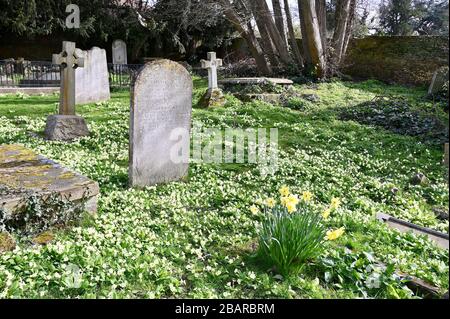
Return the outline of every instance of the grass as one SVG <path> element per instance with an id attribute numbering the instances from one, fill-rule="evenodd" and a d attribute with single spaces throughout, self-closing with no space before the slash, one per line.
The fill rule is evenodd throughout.
<path id="1" fill-rule="evenodd" d="M 19 242 L 20 250 L 0 255 L 0 297 L 56 298 L 61 297 L 162 298 L 182 297 L 197 298 L 349 298 L 362 297 L 385 298 L 412 297 L 403 283 L 393 280 L 388 270 L 379 269 L 378 263 L 392 264 L 395 268 L 425 280 L 439 287 L 443 293 L 448 290 L 448 252 L 438 249 L 426 238 L 398 233 L 375 221 L 375 213 L 382 212 L 448 233 L 448 223 L 435 218 L 431 208 L 448 205 L 448 188 L 442 163 L 443 146 L 424 143 L 413 137 L 397 135 L 379 128 L 339 120 L 340 109 L 359 105 L 381 95 L 390 95 L 407 99 L 413 107 L 448 121 L 448 114 L 424 98 L 426 90 L 387 85 L 374 81 L 358 82 L 334 82 L 298 87 L 302 92 L 317 94 L 321 100 L 302 112 L 260 102 L 242 103 L 230 95 L 226 107 L 212 110 L 197 109 L 195 104 L 206 89 L 206 81 L 195 77 L 193 123 L 211 127 L 275 127 L 279 129 L 280 149 L 279 172 L 274 176 L 263 177 L 255 165 L 191 165 L 188 181 L 139 190 L 128 189 L 128 144 L 129 92 L 114 92 L 111 102 L 77 107 L 77 112 L 87 119 L 93 136 L 71 144 L 44 141 L 29 134 L 43 132 L 46 116 L 56 111 L 57 96 L 28 97 L 0 96 L 0 143 L 20 143 L 99 182 L 101 189 L 98 219 L 56 234 L 55 240 L 46 246 L 30 246 L 24 241 Z M 331 217 L 326 226 L 330 229 L 345 227 L 345 235 L 328 246 L 319 258 L 308 263 L 301 275 L 281 279 L 250 258 L 263 215 L 254 215 L 248 210 L 258 198 L 276 197 L 281 185 L 288 185 L 295 194 L 308 190 L 314 194 L 316 206 L 326 206 L 334 196 L 342 199 L 342 209 Z M 430 179 L 429 185 L 413 187 L 410 183 L 411 176 L 420 171 Z M 379 288 L 372 287 L 373 277 L 382 282 Z M 80 285 L 73 286 L 74 278 L 81 280 Z"/>

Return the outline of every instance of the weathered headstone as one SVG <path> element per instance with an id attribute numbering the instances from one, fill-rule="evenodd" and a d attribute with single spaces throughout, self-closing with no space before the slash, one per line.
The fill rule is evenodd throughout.
<path id="1" fill-rule="evenodd" d="M 132 88 L 130 130 L 130 155 L 129 178 L 131 187 L 144 187 L 183 179 L 187 176 L 189 165 L 189 149 L 190 143 L 189 134 L 191 125 L 193 81 L 190 75 L 182 65 L 168 60 L 158 60 L 145 65 L 139 73 Z M 172 153 L 178 146 L 187 151 L 182 161 L 174 162 Z M 188 136 L 180 141 L 178 137 L 179 133 L 187 135 Z"/>
<path id="2" fill-rule="evenodd" d="M 76 70 L 75 104 L 79 104 L 96 103 L 109 100 L 111 96 L 110 91 L 109 78 L 107 61 L 106 50 L 95 47 L 88 51 L 83 51 L 84 63 L 84 68 Z"/>
<path id="3" fill-rule="evenodd" d="M 431 84 L 429 88 L 428 94 L 430 95 L 434 95 L 440 92 L 443 88 L 445 83 L 449 81 L 449 68 L 447 67 L 441 67 L 434 73 Z"/>
<path id="4" fill-rule="evenodd" d="M 89 131 L 85 121 L 83 118 L 75 114 L 75 97 L 76 77 L 75 72 L 77 68 L 84 66 L 84 60 L 81 56 L 80 50 L 76 49 L 76 43 L 64 41 L 62 54 L 53 54 L 53 64 L 60 65 L 61 69 L 60 100 L 59 111 L 59 115 L 52 115 L 47 118 L 47 123 L 45 131 L 46 139 L 51 140 L 70 141 L 77 138 L 89 135 Z"/>
<path id="5" fill-rule="evenodd" d="M 215 52 L 208 52 L 208 60 L 201 60 L 202 69 L 203 68 L 208 70 L 208 90 L 201 100 L 199 104 L 202 107 L 217 107 L 222 106 L 226 103 L 222 90 L 218 86 L 218 81 L 217 68 L 223 65 L 222 59 L 217 59 Z"/>
<path id="6" fill-rule="evenodd" d="M 118 65 L 126 65 L 127 63 L 127 47 L 126 43 L 122 40 L 115 40 L 112 45 L 112 56 L 113 64 Z"/>
<path id="7" fill-rule="evenodd" d="M 73 209 L 77 206 L 82 208 L 90 213 L 95 214 L 97 207 L 97 199 L 99 192 L 99 187 L 97 183 L 81 175 L 63 167 L 50 160 L 38 155 L 31 150 L 19 145 L 0 145 L 0 212 L 7 215 L 2 217 L 10 217 L 14 214 L 18 214 L 22 212 L 27 199 L 32 195 L 44 201 L 50 196 L 55 194 L 61 197 L 61 199 L 73 204 Z"/>

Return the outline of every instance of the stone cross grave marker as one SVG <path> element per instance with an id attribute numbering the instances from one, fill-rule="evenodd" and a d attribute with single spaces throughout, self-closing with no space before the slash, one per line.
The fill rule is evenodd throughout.
<path id="1" fill-rule="evenodd" d="M 218 86 L 218 80 L 217 71 L 218 67 L 223 65 L 222 59 L 217 59 L 216 52 L 207 52 L 208 60 L 201 60 L 201 64 L 202 68 L 208 70 L 208 90 L 206 94 L 202 98 L 198 104 L 202 107 L 214 107 L 223 106 L 225 103 L 225 99 L 222 90 Z"/>
<path id="2" fill-rule="evenodd" d="M 52 115 L 47 118 L 47 124 L 45 132 L 46 138 L 50 140 L 70 141 L 77 138 L 90 135 L 87 126 L 82 117 L 76 116 L 75 111 L 75 98 L 76 76 L 75 72 L 77 68 L 84 67 L 84 59 L 82 56 L 82 51 L 76 48 L 76 44 L 73 42 L 63 41 L 63 51 L 59 54 L 53 54 L 53 64 L 60 65 L 61 69 L 60 100 L 59 111 L 59 115 Z"/>
<path id="3" fill-rule="evenodd" d="M 130 187 L 143 187 L 180 180 L 187 176 L 189 165 L 190 134 L 191 122 L 193 81 L 188 71 L 180 64 L 167 60 L 156 60 L 145 65 L 140 71 L 133 85 L 131 99 L 130 132 L 130 160 L 129 173 Z"/>
<path id="4" fill-rule="evenodd" d="M 84 58 L 78 55 L 76 48 L 76 43 L 65 41 L 63 43 L 63 49 L 62 53 L 53 55 L 53 64 L 61 66 L 61 75 L 60 104 L 59 115 L 75 115 L 75 70 L 79 67 L 84 67 Z"/>
<path id="5" fill-rule="evenodd" d="M 201 60 L 202 69 L 203 68 L 208 70 L 208 83 L 209 81 L 208 88 L 211 90 L 216 89 L 218 88 L 218 84 L 217 69 L 218 67 L 222 66 L 223 62 L 222 59 L 217 59 L 216 54 L 215 52 L 208 52 L 208 60 Z"/>

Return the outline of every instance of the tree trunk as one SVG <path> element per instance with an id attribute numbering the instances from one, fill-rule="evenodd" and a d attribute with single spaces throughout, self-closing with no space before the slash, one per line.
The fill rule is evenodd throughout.
<path id="1" fill-rule="evenodd" d="M 308 60 L 306 61 L 311 71 L 315 76 L 320 78 L 326 75 L 327 66 L 323 48 L 321 35 L 315 3 L 315 0 L 298 0 L 301 20 L 302 32 L 303 42 L 304 40 L 305 55 Z"/>
<path id="2" fill-rule="evenodd" d="M 287 46 L 288 44 L 286 36 L 283 14 L 280 0 L 272 0 L 273 9 L 274 13 L 275 21 L 276 26 L 282 38 L 285 45 Z"/>
<path id="3" fill-rule="evenodd" d="M 265 23 L 261 18 L 260 16 L 255 15 L 255 19 L 260 35 L 259 41 L 264 52 L 267 55 L 270 62 L 272 66 L 276 67 L 280 65 L 277 55 L 275 54 L 276 50 L 272 41 L 269 33 L 266 27 Z"/>
<path id="4" fill-rule="evenodd" d="M 351 0 L 337 0 L 336 7 L 336 24 L 334 32 L 333 39 L 332 43 L 333 49 L 332 55 L 333 67 L 337 68 L 341 62 L 344 54 L 345 44 L 348 29 L 350 22 L 349 17 L 350 19 Z"/>
<path id="5" fill-rule="evenodd" d="M 342 61 L 344 61 L 352 35 L 353 31 L 353 27 L 355 19 L 356 13 L 357 0 L 351 0 L 350 11 L 349 23 L 346 34 L 343 51 L 342 57 Z"/>
<path id="6" fill-rule="evenodd" d="M 267 3 L 266 0 L 253 0 L 250 2 L 254 3 L 253 9 L 254 17 L 260 19 L 265 26 L 276 49 L 279 55 L 280 61 L 286 65 L 290 65 L 293 61 L 289 53 L 287 45 L 283 41 L 282 37 L 278 31 L 274 22 Z"/>
<path id="7" fill-rule="evenodd" d="M 272 75 L 272 70 L 270 66 L 264 56 L 264 54 L 260 47 L 257 39 L 254 33 L 253 29 L 246 29 L 246 23 L 242 22 L 239 16 L 233 8 L 229 0 L 220 0 L 220 2 L 223 7 L 225 14 L 227 18 L 246 41 L 247 45 L 248 45 L 253 57 L 254 57 L 257 64 L 258 69 L 262 74 L 267 75 Z"/>
<path id="8" fill-rule="evenodd" d="M 322 45 L 324 53 L 326 54 L 328 45 L 327 32 L 327 18 L 326 13 L 327 15 L 326 8 L 326 0 L 316 0 L 316 8 L 320 30 L 322 41 Z"/>
<path id="9" fill-rule="evenodd" d="M 289 0 L 284 0 L 284 3 L 286 16 L 288 31 L 291 44 L 291 47 L 294 54 L 294 56 L 300 68 L 303 68 L 304 64 L 303 58 L 301 54 L 295 34 L 292 17 L 289 4 Z"/>

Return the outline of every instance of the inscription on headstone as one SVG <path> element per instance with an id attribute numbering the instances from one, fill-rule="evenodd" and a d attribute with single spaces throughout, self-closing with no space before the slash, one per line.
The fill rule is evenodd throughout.
<path id="1" fill-rule="evenodd" d="M 190 75 L 182 65 L 168 60 L 159 60 L 146 64 L 140 71 L 132 88 L 130 130 L 130 160 L 129 175 L 131 187 L 142 187 L 174 181 L 182 179 L 187 176 L 190 143 L 189 134 L 191 125 L 193 81 Z M 174 163 L 172 154 L 175 149 L 185 150 L 184 160 Z"/>

